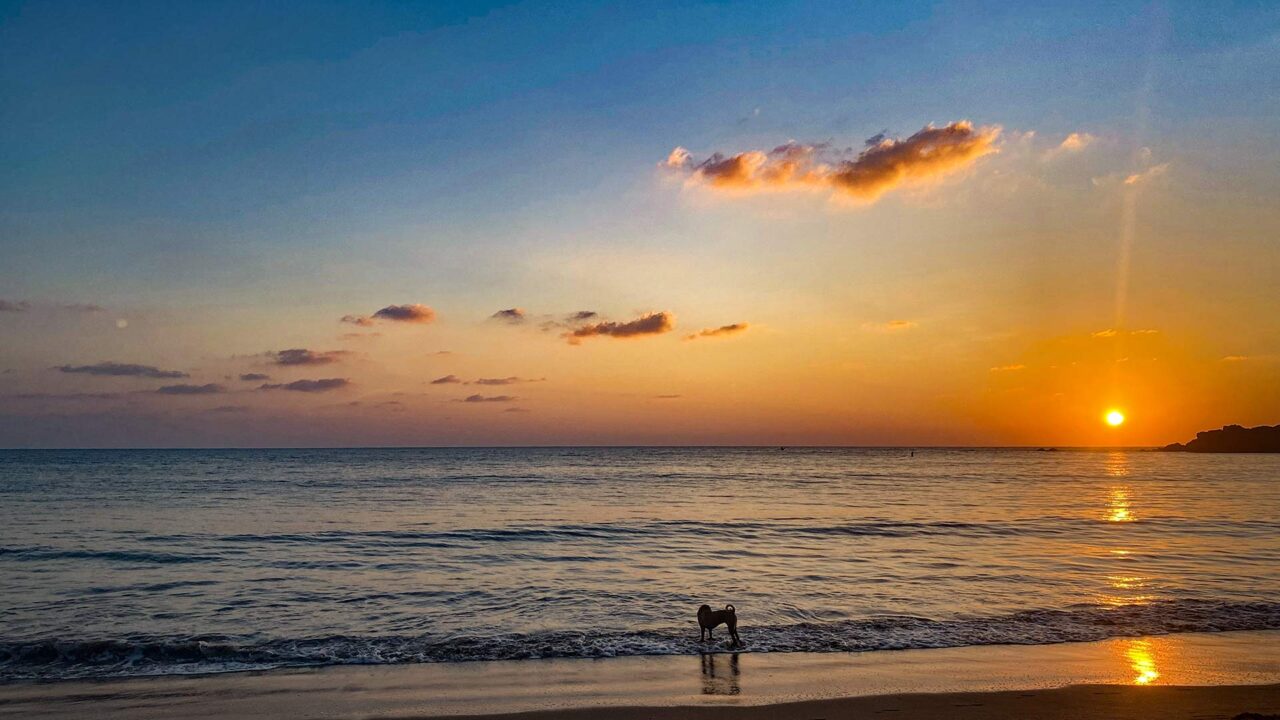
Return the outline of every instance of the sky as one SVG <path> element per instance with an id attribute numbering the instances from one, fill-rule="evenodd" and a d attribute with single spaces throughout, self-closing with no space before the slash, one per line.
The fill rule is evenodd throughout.
<path id="1" fill-rule="evenodd" d="M 137 447 L 539 445 L 1164 445 L 1225 424 L 1280 424 L 1280 43 L 1280 7 L 1273 3 L 520 3 L 286 2 L 0 3 L 0 447 Z M 1116 428 L 1103 421 L 1111 409 L 1126 416 Z"/>

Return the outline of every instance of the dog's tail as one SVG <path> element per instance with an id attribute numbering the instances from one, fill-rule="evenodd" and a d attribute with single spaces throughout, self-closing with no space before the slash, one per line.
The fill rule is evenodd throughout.
<path id="1" fill-rule="evenodd" d="M 734 606 L 732 604 L 728 604 L 724 607 L 727 612 L 736 614 L 736 610 Z"/>

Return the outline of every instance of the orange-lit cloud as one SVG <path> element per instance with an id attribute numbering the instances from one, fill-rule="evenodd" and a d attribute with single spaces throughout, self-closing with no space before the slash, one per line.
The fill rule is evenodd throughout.
<path id="1" fill-rule="evenodd" d="M 1222 358 L 1222 362 L 1241 362 L 1246 361 L 1250 358 L 1248 356 L 1238 355 L 1229 355 Z"/>
<path id="2" fill-rule="evenodd" d="M 462 399 L 460 402 L 473 403 L 504 403 L 516 401 L 518 398 L 514 396 L 504 395 L 490 396 L 486 396 L 478 394 L 474 394 Z"/>
<path id="3" fill-rule="evenodd" d="M 598 336 L 607 336 L 617 338 L 629 338 L 666 333 L 674 328 L 674 315 L 666 311 L 645 314 L 640 318 L 627 322 L 608 321 L 586 325 L 575 329 L 562 335 L 572 344 L 579 344 L 582 339 Z"/>
<path id="4" fill-rule="evenodd" d="M 339 321 L 363 327 L 372 326 L 376 320 L 422 324 L 432 323 L 436 318 L 436 312 L 431 308 L 421 304 L 405 304 L 403 305 L 389 305 L 374 312 L 371 316 L 349 315 L 343 316 Z"/>
<path id="5" fill-rule="evenodd" d="M 350 385 L 351 380 L 343 378 L 325 378 L 312 380 L 300 380 L 288 383 L 263 384 L 259 386 L 259 390 L 282 390 L 313 393 L 340 389 Z"/>
<path id="6" fill-rule="evenodd" d="M 1079 153 L 1096 142 L 1097 137 L 1087 132 L 1072 132 L 1060 144 L 1046 151 L 1042 157 L 1046 160 L 1051 160 L 1064 155 Z"/>
<path id="7" fill-rule="evenodd" d="M 269 380 L 270 379 L 269 375 L 261 373 L 247 373 L 239 375 L 239 379 L 246 382 L 261 381 Z"/>
<path id="8" fill-rule="evenodd" d="M 317 351 L 301 348 L 293 348 L 267 354 L 272 357 L 275 364 L 283 366 L 309 366 L 330 364 L 339 361 L 343 356 L 348 355 L 349 351 Z"/>
<path id="9" fill-rule="evenodd" d="M 1010 365 L 998 366 L 989 368 L 991 372 L 1014 372 L 1026 369 L 1025 364 L 1012 364 Z"/>
<path id="10" fill-rule="evenodd" d="M 897 319 L 881 323 L 864 323 L 862 326 L 864 330 L 875 332 L 899 332 L 909 330 L 919 326 L 916 322 L 908 320 Z"/>
<path id="11" fill-rule="evenodd" d="M 695 333 L 686 336 L 684 340 L 694 340 L 704 337 L 721 337 L 740 333 L 746 331 L 749 327 L 747 323 L 735 323 L 715 328 L 707 328 Z"/>
<path id="12" fill-rule="evenodd" d="M 516 376 L 509 376 L 501 378 L 480 378 L 467 384 L 471 384 L 489 386 L 494 386 L 509 385 L 526 383 L 543 382 L 547 378 L 523 378 Z"/>
<path id="13" fill-rule="evenodd" d="M 1146 182 L 1152 179 L 1166 174 L 1169 168 L 1169 163 L 1162 163 L 1148 168 L 1140 172 L 1128 175 L 1123 181 L 1125 185 L 1135 185 Z"/>
<path id="14" fill-rule="evenodd" d="M 873 201 L 885 193 L 903 185 L 939 178 L 969 165 L 980 157 L 997 151 L 995 143 L 1000 133 L 999 126 L 975 128 L 969 121 L 959 121 L 940 127 L 927 126 L 904 140 L 877 136 L 869 140 L 865 149 L 852 159 L 842 159 L 826 145 L 785 144 L 767 152 L 755 150 L 728 156 L 718 153 L 697 164 L 684 148 L 676 148 L 664 164 L 669 168 L 689 173 L 689 182 L 716 190 L 735 191 L 784 191 L 806 189 L 829 189 L 859 200 Z"/>
<path id="15" fill-rule="evenodd" d="M 459 384 L 463 382 L 462 379 L 455 375 L 451 374 L 434 379 L 430 383 L 434 385 L 453 384 Z"/>

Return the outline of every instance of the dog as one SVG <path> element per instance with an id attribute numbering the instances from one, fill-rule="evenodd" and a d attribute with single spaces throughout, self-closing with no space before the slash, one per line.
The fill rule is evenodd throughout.
<path id="1" fill-rule="evenodd" d="M 726 605 L 724 610 L 712 610 L 710 606 L 704 604 L 697 610 L 697 619 L 700 629 L 700 641 L 713 639 L 712 629 L 722 624 L 726 625 L 732 639 L 731 646 L 736 647 L 741 646 L 741 641 L 737 632 L 736 608 L 731 604 Z"/>

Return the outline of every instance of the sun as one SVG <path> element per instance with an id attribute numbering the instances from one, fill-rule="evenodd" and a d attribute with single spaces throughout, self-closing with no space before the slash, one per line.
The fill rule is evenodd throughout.
<path id="1" fill-rule="evenodd" d="M 1107 424 L 1113 427 L 1117 427 L 1123 424 L 1125 420 L 1124 414 L 1118 410 L 1113 409 L 1107 412 L 1104 419 Z"/>

